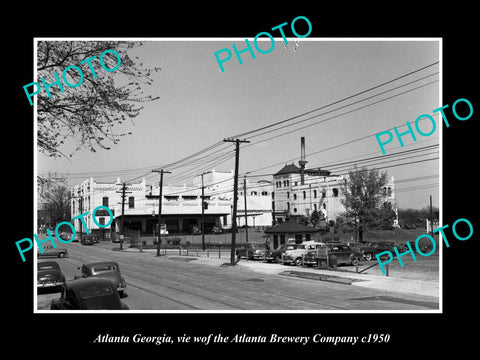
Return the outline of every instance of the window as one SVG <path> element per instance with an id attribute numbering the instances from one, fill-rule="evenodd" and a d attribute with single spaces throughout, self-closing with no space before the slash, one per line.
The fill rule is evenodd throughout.
<path id="1" fill-rule="evenodd" d="M 283 182 L 283 186 L 286 187 L 287 186 L 287 182 L 285 179 Z"/>
<path id="2" fill-rule="evenodd" d="M 258 194 L 257 191 L 252 191 L 251 194 L 253 196 L 257 195 Z"/>
<path id="3" fill-rule="evenodd" d="M 336 197 L 338 196 L 338 189 L 337 188 L 333 188 L 333 196 Z"/>
<path id="4" fill-rule="evenodd" d="M 297 199 L 297 195 L 295 194 L 293 194 L 293 200 L 296 200 Z"/>
<path id="5" fill-rule="evenodd" d="M 102 205 L 108 207 L 109 205 L 109 198 L 107 197 L 103 197 L 102 200 Z"/>
<path id="6" fill-rule="evenodd" d="M 268 192 L 266 191 L 262 191 L 261 195 L 263 196 L 267 196 L 268 194 Z"/>
<path id="7" fill-rule="evenodd" d="M 314 190 L 313 193 L 315 200 L 317 197 L 317 190 Z"/>
<path id="8" fill-rule="evenodd" d="M 306 191 L 303 191 L 303 199 L 306 199 Z"/>
<path id="9" fill-rule="evenodd" d="M 314 210 L 317 210 L 317 204 L 314 204 Z"/>
<path id="10" fill-rule="evenodd" d="M 297 213 L 297 208 L 294 208 L 293 211 L 295 213 Z"/>
<path id="11" fill-rule="evenodd" d="M 294 184 L 294 186 L 298 186 L 298 181 L 295 181 Z"/>
<path id="12" fill-rule="evenodd" d="M 289 181 L 288 179 L 287 182 L 287 186 L 290 186 Z"/>
<path id="13" fill-rule="evenodd" d="M 133 209 L 134 207 L 134 197 L 132 196 L 131 195 L 128 199 L 128 203 L 129 209 Z"/>

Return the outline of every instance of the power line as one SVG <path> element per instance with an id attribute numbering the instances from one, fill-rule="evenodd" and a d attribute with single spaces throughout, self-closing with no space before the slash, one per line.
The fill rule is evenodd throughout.
<path id="1" fill-rule="evenodd" d="M 255 132 L 267 129 L 275 126 L 295 119 L 312 113 L 323 109 L 329 106 L 331 106 L 352 98 L 367 92 L 383 86 L 418 72 L 435 65 L 439 63 L 439 61 L 430 64 L 423 67 L 390 80 L 367 89 L 333 102 L 315 109 L 306 112 L 269 125 L 264 126 L 257 129 L 233 136 L 231 137 L 244 137 Z"/>

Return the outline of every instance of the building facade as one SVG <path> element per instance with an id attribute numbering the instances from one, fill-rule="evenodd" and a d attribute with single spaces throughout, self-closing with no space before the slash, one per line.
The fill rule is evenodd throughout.
<path id="1" fill-rule="evenodd" d="M 313 211 L 316 209 L 327 222 L 331 220 L 336 221 L 338 216 L 345 212 L 345 206 L 341 203 L 344 198 L 343 190 L 349 176 L 337 175 L 332 175 L 329 170 L 317 169 L 303 169 L 293 164 L 287 164 L 273 176 L 274 196 L 274 214 L 275 222 L 282 222 L 292 215 L 302 215 L 310 217 Z M 385 187 L 383 193 L 383 202 L 389 202 L 393 204 L 395 199 L 394 186 L 394 178 L 391 177 Z M 398 220 L 395 220 L 394 225 L 398 224 Z M 393 208 L 397 212 L 396 207 Z"/>
<path id="2" fill-rule="evenodd" d="M 158 185 L 147 185 L 144 179 L 137 183 L 125 183 L 125 197 L 122 216 L 122 194 L 123 182 L 118 178 L 113 182 L 98 182 L 91 178 L 71 187 L 71 213 L 72 219 L 83 213 L 88 212 L 88 216 L 80 217 L 72 221 L 77 232 L 83 231 L 82 218 L 89 232 L 96 233 L 120 232 L 122 228 L 122 218 L 125 231 L 135 231 L 144 234 L 153 234 L 158 223 L 159 201 L 160 189 Z M 233 196 L 233 172 L 218 172 L 214 170 L 204 175 L 204 201 L 206 205 L 202 212 L 202 185 L 201 178 L 195 177 L 192 186 L 163 185 L 162 194 L 162 224 L 166 224 L 169 233 L 189 233 L 195 225 L 201 228 L 202 218 L 206 232 L 210 232 L 214 226 L 225 229 L 230 229 L 232 224 Z M 271 225 L 271 209 L 272 205 L 271 190 L 263 191 L 264 195 L 260 195 L 256 192 L 252 195 L 247 195 L 247 219 L 249 226 L 265 227 Z M 115 217 L 109 227 L 103 228 L 97 225 L 92 218 L 93 210 L 99 206 L 107 206 Z M 109 213 L 105 210 L 101 209 L 96 212 L 96 222 L 101 225 L 110 223 Z M 237 222 L 239 226 L 245 222 L 243 197 L 239 202 Z"/>

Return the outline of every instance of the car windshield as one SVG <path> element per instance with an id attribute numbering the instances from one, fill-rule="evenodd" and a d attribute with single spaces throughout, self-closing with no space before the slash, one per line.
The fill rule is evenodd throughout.
<path id="1" fill-rule="evenodd" d="M 111 271 L 117 271 L 118 269 L 115 264 L 107 264 L 103 265 L 96 266 L 93 268 L 93 272 L 96 273 Z"/>
<path id="2" fill-rule="evenodd" d="M 38 263 L 38 271 L 54 270 L 58 270 L 60 269 L 58 264 L 54 263 Z"/>
<path id="3" fill-rule="evenodd" d="M 265 244 L 261 243 L 263 244 L 252 244 L 252 247 L 255 248 L 265 248 Z"/>

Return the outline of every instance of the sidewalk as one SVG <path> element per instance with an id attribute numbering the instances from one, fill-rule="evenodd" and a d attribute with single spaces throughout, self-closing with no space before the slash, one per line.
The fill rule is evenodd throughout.
<path id="1" fill-rule="evenodd" d="M 380 290 L 434 297 L 439 298 L 439 283 L 435 281 L 430 281 L 410 279 L 405 279 L 398 277 L 388 277 L 383 275 L 363 274 L 348 271 L 336 271 L 312 268 L 305 268 L 294 266 L 289 266 L 273 263 L 267 263 L 259 261 L 249 261 L 242 259 L 236 263 L 236 266 L 263 274 L 283 276 L 292 276 L 302 278 L 309 278 L 313 281 L 331 281 L 353 286 L 360 286 Z M 182 258 L 194 260 L 199 263 L 211 266 L 226 266 L 230 264 L 230 257 L 229 253 L 221 252 L 222 257 L 219 258 L 218 252 L 210 252 L 208 258 L 205 252 L 199 251 L 197 256 L 195 251 L 190 251 L 187 256 L 185 251 L 180 255 L 178 250 L 167 250 L 166 258 Z M 100 246 L 119 251 L 119 244 L 108 243 Z M 130 248 L 126 246 L 122 251 L 142 253 L 138 248 Z M 149 254 L 156 253 L 156 249 L 144 249 L 143 252 Z M 163 248 L 161 254 L 164 256 Z"/>

